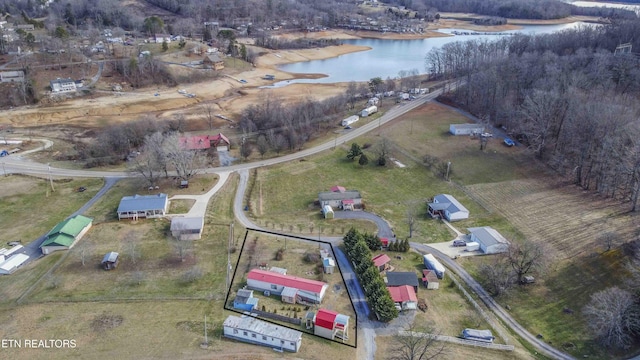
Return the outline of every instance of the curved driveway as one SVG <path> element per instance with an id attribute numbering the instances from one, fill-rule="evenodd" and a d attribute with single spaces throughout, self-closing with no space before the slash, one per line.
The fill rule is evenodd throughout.
<path id="1" fill-rule="evenodd" d="M 337 211 L 333 214 L 335 219 L 355 219 L 368 220 L 375 223 L 378 227 L 378 231 L 377 236 L 381 238 L 393 238 L 393 232 L 389 224 L 382 218 L 374 214 L 364 211 Z"/>

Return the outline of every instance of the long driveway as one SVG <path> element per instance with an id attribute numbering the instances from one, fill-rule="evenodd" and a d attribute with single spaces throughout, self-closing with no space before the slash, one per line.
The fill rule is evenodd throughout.
<path id="1" fill-rule="evenodd" d="M 554 359 L 575 360 L 575 358 L 555 348 L 533 335 L 523 327 L 514 319 L 487 293 L 485 289 L 456 262 L 447 255 L 434 248 L 424 244 L 412 242 L 410 244 L 412 248 L 423 253 L 430 253 L 434 255 L 463 280 L 478 296 L 486 305 L 490 309 L 509 327 L 518 335 L 534 346 L 535 348 L 546 356 Z"/>

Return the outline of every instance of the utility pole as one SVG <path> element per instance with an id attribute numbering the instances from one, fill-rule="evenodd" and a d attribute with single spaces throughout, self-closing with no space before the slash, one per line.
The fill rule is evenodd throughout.
<path id="1" fill-rule="evenodd" d="M 447 163 L 446 179 L 448 182 L 449 180 L 449 175 L 451 163 L 450 161 L 448 162 Z"/>
<path id="2" fill-rule="evenodd" d="M 3 171 L 4 176 L 6 177 L 7 175 L 5 167 L 5 163 L 3 161 L 2 165 Z"/>
<path id="3" fill-rule="evenodd" d="M 53 191 L 55 191 L 53 184 L 52 178 L 51 169 L 50 163 L 48 163 L 48 168 L 49 180 L 52 192 Z"/>
<path id="4" fill-rule="evenodd" d="M 232 269 L 230 257 L 232 243 L 233 239 L 234 228 L 234 224 L 232 221 L 229 226 L 229 230 L 228 251 L 228 262 L 227 267 L 226 286 L 226 290 L 230 290 L 230 286 L 231 278 L 230 279 Z"/>

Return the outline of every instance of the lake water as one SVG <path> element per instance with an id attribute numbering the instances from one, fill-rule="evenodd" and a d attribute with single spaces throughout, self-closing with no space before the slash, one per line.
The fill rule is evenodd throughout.
<path id="1" fill-rule="evenodd" d="M 412 40 L 393 40 L 371 39 L 343 40 L 343 43 L 370 47 L 371 50 L 342 55 L 334 58 L 301 62 L 283 65 L 278 68 L 287 72 L 299 74 L 324 74 L 328 76 L 317 79 L 297 79 L 278 82 L 270 87 L 280 87 L 295 83 L 329 83 L 359 81 L 367 81 L 375 77 L 380 77 L 384 79 L 397 77 L 400 71 L 417 69 L 420 74 L 425 74 L 425 56 L 433 48 L 440 47 L 449 42 L 489 38 L 495 38 L 512 33 L 539 34 L 548 33 L 574 28 L 587 23 L 575 22 L 577 23 L 550 25 L 528 25 L 519 30 L 507 31 L 496 34 L 488 33 L 475 33 L 469 30 L 455 29 L 442 29 L 441 32 L 450 34 L 464 32 L 471 34 Z"/>

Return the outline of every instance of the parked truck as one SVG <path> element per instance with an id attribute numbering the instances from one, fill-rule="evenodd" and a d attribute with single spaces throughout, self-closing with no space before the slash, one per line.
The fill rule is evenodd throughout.
<path id="1" fill-rule="evenodd" d="M 363 117 L 367 117 L 377 112 L 378 110 L 377 106 L 370 106 L 363 110 L 362 109 L 360 116 Z"/>
<path id="2" fill-rule="evenodd" d="M 348 126 L 358 121 L 359 120 L 359 116 L 358 115 L 354 115 L 342 120 L 341 125 L 342 126 Z"/>
<path id="3" fill-rule="evenodd" d="M 425 268 L 429 269 L 434 271 L 439 279 L 443 279 L 444 277 L 445 271 L 445 267 L 431 254 L 427 254 L 423 256 L 424 264 Z"/>

